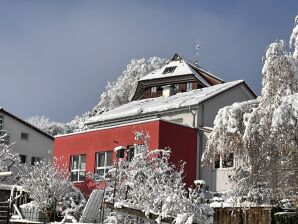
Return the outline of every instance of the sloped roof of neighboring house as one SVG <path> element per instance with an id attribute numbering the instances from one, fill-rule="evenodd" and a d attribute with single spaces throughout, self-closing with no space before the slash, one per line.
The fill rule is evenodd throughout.
<path id="1" fill-rule="evenodd" d="M 16 116 L 5 110 L 1 107 L 0 108 L 0 112 L 1 112 L 14 119 L 33 129 L 43 135 L 53 140 L 54 140 L 54 137 L 47 133 L 41 130 L 27 122 Z"/>
<path id="2" fill-rule="evenodd" d="M 238 85 L 243 84 L 247 87 L 251 94 L 255 96 L 255 94 L 248 87 L 243 80 L 234 81 L 194 90 L 188 92 L 180 93 L 167 97 L 162 97 L 145 99 L 131 102 L 118 107 L 112 110 L 106 112 L 102 114 L 91 118 L 86 122 L 87 124 L 104 123 L 110 121 L 117 120 L 125 118 L 129 118 L 138 117 L 138 116 L 155 114 L 168 111 L 181 109 L 199 105 L 201 103 L 221 93 Z"/>

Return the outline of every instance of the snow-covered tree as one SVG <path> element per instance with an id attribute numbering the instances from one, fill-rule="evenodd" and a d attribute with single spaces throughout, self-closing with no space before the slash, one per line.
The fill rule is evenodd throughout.
<path id="1" fill-rule="evenodd" d="M 297 96 L 298 86 L 298 61 L 297 57 L 298 43 L 298 32 L 297 16 L 295 24 L 295 27 L 291 36 L 291 43 L 294 43 L 294 52 L 288 51 L 284 41 L 279 41 L 270 45 L 267 50 L 264 58 L 262 90 L 262 94 L 258 99 L 236 104 L 220 109 L 214 121 L 214 130 L 210 134 L 203 160 L 207 163 L 211 163 L 216 154 L 226 155 L 233 152 L 237 156 L 238 162 L 238 166 L 234 177 L 235 183 L 234 190 L 235 196 L 242 196 L 259 195 L 255 200 L 260 201 L 267 199 L 275 200 L 292 195 L 297 189 L 298 174 L 297 165 L 298 162 L 297 157 L 297 104 L 298 100 Z"/>
<path id="2" fill-rule="evenodd" d="M 197 223 L 206 223 L 209 210 L 209 206 L 205 204 L 198 190 L 190 190 L 191 193 L 188 192 L 183 181 L 184 163 L 179 168 L 169 162 L 171 151 L 168 149 L 163 149 L 149 150 L 148 142 L 149 138 L 148 134 L 141 132 L 136 132 L 135 156 L 130 162 L 123 160 L 119 161 L 117 168 L 111 171 L 116 182 L 117 191 L 114 199 L 113 192 L 110 196 L 109 200 L 115 200 L 115 206 L 124 206 L 144 211 L 148 214 L 151 212 L 159 215 L 159 219 L 163 217 L 173 217 L 182 220 L 181 218 L 183 215 L 183 223 L 191 220 Z"/>
<path id="3" fill-rule="evenodd" d="M 69 172 L 65 166 L 60 161 L 56 160 L 52 161 L 53 160 L 43 160 L 30 167 L 25 166 L 21 173 L 20 178 L 20 185 L 28 192 L 30 196 L 34 201 L 38 209 L 42 211 L 46 216 L 50 220 L 51 220 L 58 203 L 64 200 L 65 196 L 70 193 L 74 191 L 74 188 L 68 177 L 69 177 Z"/>
<path id="4" fill-rule="evenodd" d="M 133 96 L 137 86 L 138 80 L 144 76 L 157 69 L 158 69 L 166 64 L 168 60 L 166 59 L 156 57 L 152 57 L 148 59 L 143 58 L 139 59 L 132 59 L 131 62 L 127 65 L 126 69 L 121 76 L 118 77 L 117 81 L 111 82 L 110 81 L 106 87 L 106 90 L 101 96 L 100 102 L 93 108 L 92 115 L 99 114 L 129 102 Z"/>
<path id="5" fill-rule="evenodd" d="M 100 99 L 99 103 L 95 106 L 91 112 L 86 112 L 80 116 L 76 116 L 72 121 L 64 123 L 60 122 L 50 121 L 50 119 L 44 116 L 36 116 L 32 117 L 27 120 L 29 123 L 54 136 L 59 134 L 63 134 L 76 132 L 88 129 L 85 123 L 90 117 L 97 115 L 114 108 L 126 103 L 130 101 L 135 91 L 139 79 L 153 71 L 161 67 L 166 64 L 168 60 L 162 58 L 156 57 L 152 57 L 148 59 L 143 58 L 139 59 L 132 59 L 130 63 L 126 66 L 126 70 L 119 77 L 116 81 L 109 82 L 106 87 L 106 91 L 102 93 Z"/>
<path id="6" fill-rule="evenodd" d="M 1 130 L 0 141 L 0 174 L 6 174 L 3 172 L 11 171 L 12 169 L 15 173 L 14 177 L 16 176 L 16 172 L 17 172 L 20 165 L 20 161 L 19 154 L 14 152 L 12 149 L 13 145 L 14 144 L 11 144 L 7 145 L 7 139 L 9 135 L 6 130 Z M 2 181 L 11 181 L 14 182 L 14 178 L 13 178 L 10 180 L 9 180 L 8 176 L 4 175 L 0 175 L 0 180 Z"/>
<path id="7" fill-rule="evenodd" d="M 31 117 L 26 121 L 28 122 L 34 126 L 47 133 L 53 136 L 60 134 L 64 134 L 72 132 L 71 128 L 66 123 L 51 121 L 50 120 L 48 117 L 42 116 L 33 116 L 35 117 Z"/>

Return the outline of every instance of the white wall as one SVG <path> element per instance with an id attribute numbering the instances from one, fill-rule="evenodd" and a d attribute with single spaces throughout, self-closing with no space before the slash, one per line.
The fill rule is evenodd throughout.
<path id="1" fill-rule="evenodd" d="M 28 126 L 17 120 L 9 116 L 4 113 L 0 113 L 3 117 L 3 129 L 10 133 L 10 143 L 16 143 L 12 147 L 13 150 L 18 153 L 26 156 L 26 162 L 29 166 L 32 156 L 41 157 L 47 159 L 53 155 L 47 152 L 52 151 L 53 147 L 53 140 L 44 135 Z M 28 140 L 21 139 L 21 131 L 29 134 Z"/>
<path id="2" fill-rule="evenodd" d="M 162 119 L 173 121 L 180 121 L 176 123 L 181 123 L 188 126 L 197 128 L 198 132 L 197 165 L 196 171 L 197 175 L 196 179 L 204 179 L 209 187 L 210 190 L 220 192 L 225 191 L 231 188 L 232 184 L 229 180 L 229 176 L 233 174 L 230 168 L 214 169 L 211 167 L 201 167 L 201 158 L 203 153 L 205 149 L 208 138 L 208 132 L 198 130 L 203 127 L 213 127 L 213 123 L 216 116 L 220 108 L 230 105 L 236 102 L 240 102 L 250 100 L 255 98 L 247 89 L 243 83 L 214 97 L 200 104 L 196 111 L 192 110 L 191 113 L 189 110 L 174 112 L 169 113 L 160 115 Z"/>
<path id="3" fill-rule="evenodd" d="M 249 100 L 254 99 L 254 96 L 248 91 L 246 87 L 242 84 L 231 89 L 203 103 L 199 109 L 198 118 L 198 127 L 213 127 L 213 123 L 219 109 L 225 106 L 230 105 L 236 102 L 240 102 Z M 220 192 L 225 191 L 231 188 L 232 184 L 229 180 L 229 176 L 233 174 L 231 168 L 227 168 L 213 169 L 213 167 L 199 167 L 198 165 L 197 170 L 198 176 L 197 178 L 205 180 L 211 191 L 215 191 Z M 200 142 L 202 143 L 199 151 L 198 151 L 200 155 L 198 157 L 200 158 L 205 149 L 208 138 L 208 133 L 201 131 L 200 132 L 201 137 Z"/>

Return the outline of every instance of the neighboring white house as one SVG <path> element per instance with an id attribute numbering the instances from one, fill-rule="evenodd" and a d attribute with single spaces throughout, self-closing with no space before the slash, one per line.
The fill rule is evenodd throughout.
<path id="1" fill-rule="evenodd" d="M 89 119 L 86 123 L 92 128 L 96 128 L 109 127 L 120 124 L 124 125 L 132 122 L 141 121 L 157 118 L 181 124 L 197 129 L 197 155 L 196 178 L 205 180 L 210 190 L 220 192 L 228 190 L 231 186 L 229 178 L 236 161 L 233 155 L 229 158 L 215 158 L 214 167 L 202 167 L 201 164 L 202 155 L 205 149 L 208 136 L 212 129 L 215 117 L 220 108 L 238 102 L 250 100 L 256 98 L 256 96 L 243 80 L 239 80 L 230 82 L 226 82 L 196 66 L 179 55 L 175 54 L 171 61 L 166 65 L 155 72 L 150 73 L 139 81 L 138 87 L 132 101 L 126 104 L 104 113 Z M 189 82 L 191 88 L 187 88 Z"/>
<path id="2" fill-rule="evenodd" d="M 7 134 L 5 138 L 4 144 L 9 144 L 13 143 L 12 150 L 20 155 L 21 162 L 29 165 L 33 165 L 41 159 L 46 159 L 51 157 L 51 153 L 49 153 L 53 148 L 53 144 L 54 138 L 50 135 L 33 126 L 25 121 L 21 119 L 0 107 L 0 132 L 2 136 L 5 132 Z"/>

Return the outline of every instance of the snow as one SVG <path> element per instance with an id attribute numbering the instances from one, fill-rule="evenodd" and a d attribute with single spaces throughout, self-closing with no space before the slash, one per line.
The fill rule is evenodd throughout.
<path id="1" fill-rule="evenodd" d="M 277 127 L 275 126 L 280 126 L 284 125 L 284 126 L 288 125 L 292 125 L 293 127 L 297 125 L 298 115 L 298 93 L 294 93 L 296 94 L 293 94 L 283 98 L 281 105 L 278 107 L 274 113 L 273 117 L 272 126 Z"/>
<path id="2" fill-rule="evenodd" d="M 0 177 L 7 176 L 11 176 L 13 173 L 10 171 L 6 171 L 8 172 L 0 172 Z"/>
<path id="3" fill-rule="evenodd" d="M 120 150 L 126 149 L 126 147 L 124 146 L 118 146 L 114 148 L 115 153 L 116 152 Z"/>
<path id="4" fill-rule="evenodd" d="M 140 81 L 156 79 L 168 77 L 180 76 L 185 75 L 194 74 L 201 82 L 207 86 L 211 86 L 193 69 L 182 59 L 178 61 L 171 61 L 166 65 L 161 68 L 156 70 L 152 72 L 140 79 Z M 170 73 L 163 74 L 163 71 L 169 67 L 176 67 L 174 71 Z"/>
<path id="5" fill-rule="evenodd" d="M 269 204 L 259 204 L 252 202 L 246 201 L 241 203 L 229 202 L 231 201 L 224 202 L 220 202 L 217 201 L 210 203 L 210 207 L 213 208 L 231 208 L 244 207 L 248 208 L 253 207 L 270 208 L 273 206 Z"/>
<path id="6" fill-rule="evenodd" d="M 200 184 L 206 185 L 206 181 L 202 180 L 195 180 L 194 183 L 196 185 L 202 185 Z"/>
<path id="7" fill-rule="evenodd" d="M 218 94 L 227 90 L 244 82 L 243 80 L 236 80 L 238 81 L 229 82 L 191 91 L 183 93 L 179 93 L 175 95 L 164 98 L 164 97 L 145 99 L 128 103 L 114 109 L 106 112 L 100 115 L 91 118 L 85 123 L 90 124 L 98 122 L 103 122 L 116 119 L 146 115 L 163 112 L 171 110 L 178 110 L 184 108 L 188 108 L 192 106 L 198 106 L 202 102 Z"/>

